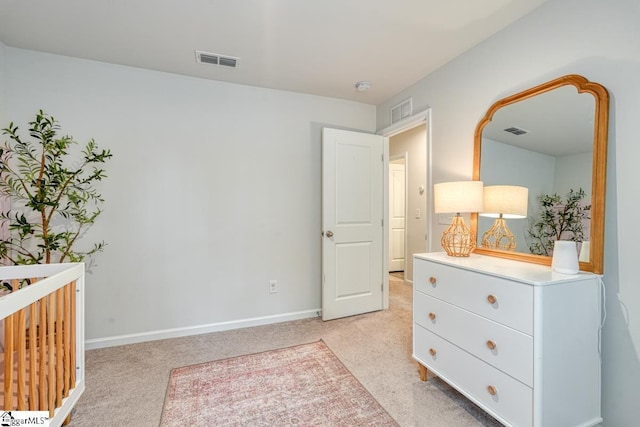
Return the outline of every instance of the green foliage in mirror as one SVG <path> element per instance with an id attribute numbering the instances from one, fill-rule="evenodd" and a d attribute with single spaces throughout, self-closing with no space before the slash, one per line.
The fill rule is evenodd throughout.
<path id="1" fill-rule="evenodd" d="M 29 122 L 29 133 L 31 139 L 24 139 L 20 136 L 18 127 L 11 123 L 2 133 L 9 138 L 0 148 L 0 194 L 10 200 L 10 209 L 3 208 L 0 214 L 0 221 L 10 232 L 0 240 L 0 258 L 12 264 L 33 264 L 59 262 L 78 262 L 104 249 L 105 242 L 99 242 L 84 251 L 75 250 L 74 246 L 85 231 L 94 223 L 101 213 L 100 207 L 104 200 L 94 187 L 95 183 L 106 177 L 102 164 L 112 157 L 110 150 L 100 150 L 92 138 L 79 152 L 71 148 L 78 143 L 70 136 L 59 136 L 60 126 L 54 118 L 40 110 L 33 121 Z"/>
<path id="2" fill-rule="evenodd" d="M 584 241 L 584 224 L 589 218 L 591 206 L 583 203 L 585 196 L 585 191 L 581 187 L 578 191 L 570 190 L 566 196 L 566 200 L 556 193 L 551 195 L 543 194 L 538 196 L 539 210 L 538 214 L 531 222 L 527 231 L 529 248 L 532 254 L 551 256 L 553 252 L 554 242 L 558 240 L 569 240 L 579 242 Z"/>

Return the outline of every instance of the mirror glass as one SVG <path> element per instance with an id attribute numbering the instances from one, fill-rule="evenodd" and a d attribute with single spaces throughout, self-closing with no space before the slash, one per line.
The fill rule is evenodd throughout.
<path id="1" fill-rule="evenodd" d="M 488 235 L 483 236 L 494 224 L 496 216 L 472 215 L 472 227 L 478 238 L 475 252 L 550 265 L 554 239 L 559 232 L 562 240 L 575 240 L 582 260 L 580 266 L 582 270 L 598 272 L 602 269 L 602 251 L 604 204 L 604 181 L 606 161 L 606 133 L 608 114 L 608 95 L 603 87 L 576 75 L 570 75 L 552 81 L 496 102 L 488 111 L 476 130 L 474 169 L 474 179 L 482 180 L 485 186 L 502 185 L 518 186 L 528 188 L 526 218 L 511 218 L 506 214 L 504 220 L 514 239 L 508 249 L 490 245 Z M 570 199 L 575 203 L 574 214 L 579 215 L 567 230 L 560 232 L 561 227 L 556 223 L 557 234 L 550 235 L 548 226 L 541 232 L 540 223 L 548 224 L 548 212 L 564 208 Z M 558 197 L 551 208 L 549 202 Z"/>

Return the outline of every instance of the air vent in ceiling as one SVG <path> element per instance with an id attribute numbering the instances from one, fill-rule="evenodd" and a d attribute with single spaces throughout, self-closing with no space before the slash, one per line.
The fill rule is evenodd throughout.
<path id="1" fill-rule="evenodd" d="M 199 63 L 222 66 L 225 67 L 236 68 L 239 58 L 226 55 L 219 54 L 200 51 L 195 51 L 196 57 L 196 61 Z"/>
<path id="2" fill-rule="evenodd" d="M 522 135 L 529 133 L 528 131 L 521 128 L 515 127 L 510 127 L 503 130 L 510 133 L 511 133 L 517 136 Z"/>

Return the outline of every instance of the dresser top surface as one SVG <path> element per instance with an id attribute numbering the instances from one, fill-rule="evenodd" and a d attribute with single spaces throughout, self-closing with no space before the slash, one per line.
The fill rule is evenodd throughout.
<path id="1" fill-rule="evenodd" d="M 583 280 L 590 278 L 596 278 L 597 276 L 591 273 L 585 272 L 581 272 L 571 275 L 558 273 L 552 270 L 551 266 L 546 266 L 482 255 L 472 254 L 468 257 L 452 257 L 443 252 L 414 254 L 415 258 L 422 259 L 463 269 L 491 275 L 503 278 L 510 280 L 514 280 L 536 286 L 543 286 Z"/>

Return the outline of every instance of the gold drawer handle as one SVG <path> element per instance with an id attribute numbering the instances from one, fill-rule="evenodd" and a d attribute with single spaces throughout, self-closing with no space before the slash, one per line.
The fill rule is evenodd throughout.
<path id="1" fill-rule="evenodd" d="M 437 353 L 437 352 L 434 348 L 430 348 L 429 352 L 431 356 L 435 356 Z"/>
<path id="2" fill-rule="evenodd" d="M 495 396 L 497 394 L 497 390 L 495 386 L 489 385 L 487 388 L 488 391 L 491 396 Z"/>
<path id="3" fill-rule="evenodd" d="M 429 317 L 432 321 L 436 319 L 436 314 L 432 312 L 430 312 L 429 315 Z"/>
<path id="4" fill-rule="evenodd" d="M 436 279 L 436 278 L 432 276 L 429 278 L 429 282 L 433 285 L 435 285 L 437 280 Z"/>
<path id="5" fill-rule="evenodd" d="M 491 350 L 494 350 L 497 346 L 495 342 L 491 340 L 488 340 L 486 343 L 487 347 Z"/>
<path id="6" fill-rule="evenodd" d="M 491 294 L 487 296 L 487 301 L 491 304 L 495 304 L 497 302 L 497 298 L 493 295 Z"/>

